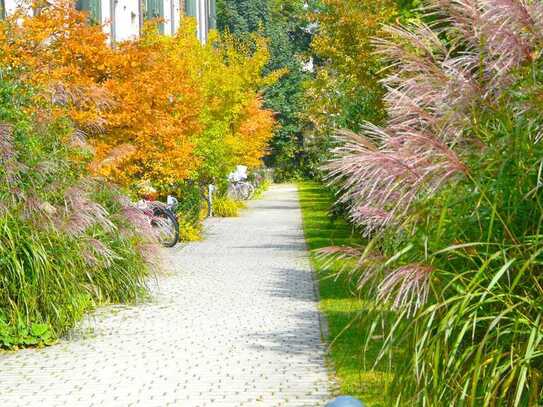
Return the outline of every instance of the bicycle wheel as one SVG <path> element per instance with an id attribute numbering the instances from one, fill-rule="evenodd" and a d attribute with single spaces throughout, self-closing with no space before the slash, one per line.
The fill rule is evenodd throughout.
<path id="1" fill-rule="evenodd" d="M 254 193 L 254 187 L 249 183 L 244 183 L 239 185 L 241 199 L 244 200 L 249 200 L 252 196 Z"/>
<path id="2" fill-rule="evenodd" d="M 249 182 L 248 187 L 248 195 L 247 200 L 248 200 L 252 199 L 255 193 L 255 187 L 251 184 Z"/>
<path id="3" fill-rule="evenodd" d="M 179 226 L 176 215 L 170 209 L 159 207 L 153 208 L 153 218 L 151 222 L 152 227 L 155 229 L 159 242 L 165 247 L 173 247 L 179 242 Z"/>

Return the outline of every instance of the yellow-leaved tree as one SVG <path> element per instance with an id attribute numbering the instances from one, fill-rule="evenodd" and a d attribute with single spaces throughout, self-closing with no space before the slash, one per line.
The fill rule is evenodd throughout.
<path id="1" fill-rule="evenodd" d="M 242 41 L 228 34 L 219 36 L 215 33 L 204 47 L 192 47 L 198 54 L 192 67 L 195 77 L 199 78 L 206 101 L 201 114 L 203 129 L 197 141 L 196 154 L 203 162 L 198 171 L 198 177 L 207 180 L 221 181 L 238 163 L 255 169 L 262 165 L 262 158 L 266 154 L 268 143 L 272 136 L 275 121 L 272 112 L 263 108 L 260 93 L 264 89 L 276 82 L 283 72 L 277 71 L 265 76 L 262 73 L 270 58 L 268 44 L 263 38 L 255 36 L 249 41 Z"/>

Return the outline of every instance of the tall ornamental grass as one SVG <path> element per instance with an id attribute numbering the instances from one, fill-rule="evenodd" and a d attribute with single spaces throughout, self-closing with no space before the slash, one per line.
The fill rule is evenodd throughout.
<path id="1" fill-rule="evenodd" d="M 39 111 L 32 105 L 33 114 L 28 114 L 29 100 L 33 92 L 22 85 L 1 80 L 0 85 L 0 349 L 51 343 L 97 304 L 113 302 L 133 302 L 144 295 L 148 270 L 144 256 L 149 248 L 147 240 L 136 233 L 135 226 L 144 231 L 145 222 L 141 215 L 119 191 L 101 180 L 88 177 L 86 169 L 91 155 L 79 133 L 74 131 L 65 119 L 51 119 L 46 105 Z"/>
<path id="2" fill-rule="evenodd" d="M 356 278 L 361 295 L 372 300 L 376 307 L 366 315 L 367 343 L 377 338 L 384 344 L 374 366 L 384 366 L 386 360 L 396 361 L 389 393 L 390 405 L 453 406 L 534 406 L 543 404 L 543 253 L 543 143 L 543 4 L 535 0 L 431 0 L 425 5 L 423 22 L 387 28 L 388 37 L 375 40 L 379 52 L 390 64 L 385 80 L 388 121 L 383 128 L 366 123 L 362 134 L 342 132 L 342 144 L 327 167 L 330 179 L 341 187 L 340 201 L 348 204 L 350 219 L 362 228 L 369 242 L 363 247 L 325 249 L 325 254 L 353 259 L 350 273 Z"/>

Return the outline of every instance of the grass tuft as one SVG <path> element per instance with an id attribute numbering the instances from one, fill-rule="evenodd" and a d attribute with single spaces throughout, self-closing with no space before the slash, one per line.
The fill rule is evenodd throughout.
<path id="1" fill-rule="evenodd" d="M 243 202 L 234 200 L 225 196 L 218 196 L 214 198 L 213 205 L 213 212 L 214 216 L 219 217 L 238 217 L 240 210 L 246 206 Z"/>

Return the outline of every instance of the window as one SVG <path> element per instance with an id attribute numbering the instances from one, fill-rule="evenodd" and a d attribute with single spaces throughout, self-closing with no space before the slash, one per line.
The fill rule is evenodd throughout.
<path id="1" fill-rule="evenodd" d="M 87 11 L 89 14 L 89 19 L 92 24 L 102 24 L 101 11 L 101 0 L 76 0 L 76 9 L 82 11 Z"/>
<path id="2" fill-rule="evenodd" d="M 164 0 L 145 0 L 145 4 L 144 17 L 145 20 L 149 20 L 159 18 L 164 18 Z M 164 22 L 162 21 L 159 25 L 159 29 L 160 33 L 164 34 Z"/>

